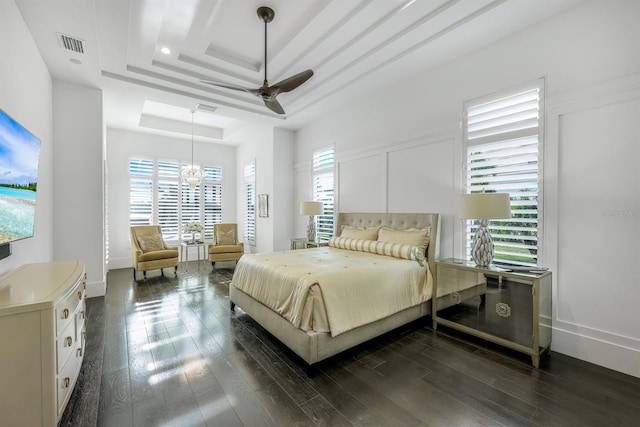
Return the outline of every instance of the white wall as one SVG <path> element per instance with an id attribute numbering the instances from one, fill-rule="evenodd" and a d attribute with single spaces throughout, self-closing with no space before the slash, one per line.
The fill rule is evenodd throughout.
<path id="1" fill-rule="evenodd" d="M 84 261 L 87 278 L 87 293 L 88 297 L 104 295 L 106 288 L 104 226 L 103 147 L 102 90 L 55 80 L 53 87 L 53 132 L 55 149 L 53 155 L 53 177 L 55 196 L 53 204 L 54 220 L 53 236 L 54 260 L 80 259 Z"/>
<path id="2" fill-rule="evenodd" d="M 290 240 L 293 236 L 293 226 L 294 210 L 297 206 L 293 197 L 293 189 L 294 185 L 293 176 L 293 153 L 295 136 L 293 132 L 285 129 L 275 128 L 274 132 L 273 155 L 274 155 L 273 162 L 274 166 L 273 171 L 273 203 L 271 203 L 269 215 L 273 217 L 273 251 L 288 250 L 290 247 Z"/>
<path id="3" fill-rule="evenodd" d="M 256 244 L 249 244 L 245 240 L 245 251 L 250 253 L 265 252 L 289 249 L 293 231 L 293 170 L 293 148 L 295 137 L 292 131 L 261 124 L 255 123 L 243 127 L 234 138 L 243 142 L 238 148 L 237 164 L 238 172 L 238 186 L 237 190 L 238 204 L 238 215 L 239 235 L 242 227 L 244 207 L 243 180 L 244 166 L 255 159 L 256 165 L 256 194 L 267 194 L 269 198 L 269 217 L 256 217 Z"/>
<path id="4" fill-rule="evenodd" d="M 38 137 L 41 141 L 35 227 L 34 237 L 16 242 L 11 244 L 12 255 L 0 261 L 0 275 L 27 263 L 51 261 L 53 252 L 52 237 L 53 212 L 52 205 L 53 196 L 52 155 L 54 145 L 52 134 L 52 80 L 45 64 L 17 7 L 13 1 L 0 1 L 0 59 L 0 108 Z"/>
<path id="5" fill-rule="evenodd" d="M 361 100 L 298 131 L 295 148 L 296 182 L 295 194 L 308 194 L 311 152 L 315 148 L 335 143 L 338 166 L 338 210 L 388 212 L 434 211 L 443 213 L 442 257 L 461 256 L 461 222 L 457 217 L 457 195 L 462 192 L 462 150 L 460 125 L 463 101 L 543 77 L 547 86 L 547 128 L 544 152 L 544 204 L 542 265 L 552 268 L 554 280 L 553 350 L 640 377 L 640 312 L 636 309 L 640 302 L 639 271 L 633 267 L 640 261 L 640 183 L 637 166 L 640 125 L 640 49 L 636 46 L 640 36 L 640 1 L 620 0 L 609 2 L 591 1 L 435 70 L 390 85 L 387 91 L 377 91 L 375 97 Z"/>
<path id="6" fill-rule="evenodd" d="M 108 204 L 109 259 L 108 263 L 109 269 L 132 267 L 129 227 L 129 185 L 128 164 L 130 157 L 137 157 L 191 161 L 191 140 L 138 133 L 108 128 L 107 133 Z M 194 143 L 194 156 L 196 161 L 223 167 L 222 193 L 223 203 L 222 222 L 236 222 L 236 148 L 197 140 Z M 195 259 L 195 253 L 189 257 Z"/>

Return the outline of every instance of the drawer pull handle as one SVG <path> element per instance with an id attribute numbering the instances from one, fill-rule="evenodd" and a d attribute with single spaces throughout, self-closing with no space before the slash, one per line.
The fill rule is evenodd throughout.
<path id="1" fill-rule="evenodd" d="M 70 379 L 69 377 L 65 377 L 64 380 L 64 387 L 67 388 L 69 387 L 70 383 Z"/>
<path id="2" fill-rule="evenodd" d="M 80 317 L 81 319 L 85 319 L 85 312 L 83 311 L 80 312 Z"/>
<path id="3" fill-rule="evenodd" d="M 66 346 L 71 346 L 73 341 L 72 342 L 72 337 L 68 336 L 70 337 L 66 337 L 65 340 Z"/>
<path id="4" fill-rule="evenodd" d="M 82 357 L 83 353 L 82 355 L 82 348 L 78 348 L 77 351 L 77 357 Z"/>
<path id="5" fill-rule="evenodd" d="M 78 293 L 78 297 L 81 301 L 82 297 L 82 293 L 80 290 Z"/>
<path id="6" fill-rule="evenodd" d="M 63 319 L 67 319 L 69 316 L 69 311 L 68 309 L 64 309 L 63 312 L 63 316 L 62 314 Z"/>

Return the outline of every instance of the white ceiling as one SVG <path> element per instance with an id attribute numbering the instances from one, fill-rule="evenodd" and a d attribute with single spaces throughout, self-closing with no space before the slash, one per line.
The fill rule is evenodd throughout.
<path id="1" fill-rule="evenodd" d="M 215 113 L 199 111 L 193 116 L 200 139 L 236 145 L 233 134 L 246 121 L 261 121 L 285 128 L 296 129 L 379 88 L 445 63 L 569 8 L 582 0 L 273 0 L 267 2 L 249 0 L 15 0 L 53 77 L 103 89 L 105 125 L 114 128 L 191 137 L 191 111 L 198 103 L 217 108 Z M 280 116 L 267 109 L 260 99 L 247 93 L 202 84 L 199 79 L 209 79 L 249 88 L 259 88 L 264 77 L 264 24 L 257 16 L 256 9 L 263 4 L 275 9 L 275 18 L 268 26 L 268 80 L 272 84 L 306 69 L 312 69 L 315 75 L 300 87 L 277 98 L 288 114 Z M 62 48 L 58 37 L 59 33 L 83 40 L 84 54 Z M 167 46 L 172 52 L 166 55 L 159 50 Z"/>

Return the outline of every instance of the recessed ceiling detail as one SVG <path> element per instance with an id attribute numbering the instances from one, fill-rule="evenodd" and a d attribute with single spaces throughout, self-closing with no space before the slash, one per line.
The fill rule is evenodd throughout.
<path id="1" fill-rule="evenodd" d="M 269 4 L 277 14 L 268 27 L 268 81 L 277 82 L 307 70 L 313 70 L 314 77 L 294 91 L 278 95 L 278 101 L 287 113 L 286 119 L 265 108 L 262 101 L 251 94 L 201 83 L 205 79 L 245 88 L 259 88 L 264 79 L 264 24 L 254 15 L 261 2 L 230 0 L 139 1 L 135 0 L 50 2 L 15 0 L 52 76 L 103 90 L 105 122 L 108 126 L 140 132 L 143 113 L 147 124 L 153 122 L 156 114 L 140 110 L 146 99 L 192 109 L 199 103 L 220 109 L 211 116 L 231 118 L 233 128 L 241 128 L 243 123 L 256 121 L 295 130 L 362 98 L 430 71 L 584 2 L 580 0 L 557 0 L 540 2 L 523 0 L 435 0 L 423 1 L 401 0 L 274 0 Z M 172 48 L 169 56 L 160 52 L 163 46 Z M 82 60 L 80 67 L 70 59 Z"/>

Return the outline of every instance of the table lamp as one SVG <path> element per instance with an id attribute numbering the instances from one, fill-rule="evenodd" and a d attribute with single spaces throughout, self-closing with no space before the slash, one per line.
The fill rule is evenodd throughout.
<path id="1" fill-rule="evenodd" d="M 307 230 L 307 237 L 309 242 L 315 242 L 316 238 L 316 231 L 315 216 L 323 214 L 323 203 L 314 201 L 304 201 L 300 203 L 300 215 L 309 215 L 309 222 Z"/>
<path id="2" fill-rule="evenodd" d="M 507 219 L 511 217 L 510 195 L 507 193 L 481 193 L 463 194 L 460 201 L 460 219 L 476 219 L 478 227 L 472 242 L 471 251 L 471 257 L 478 267 L 488 267 L 492 260 L 494 255 L 494 246 L 488 226 L 489 220 L 496 219 Z"/>

